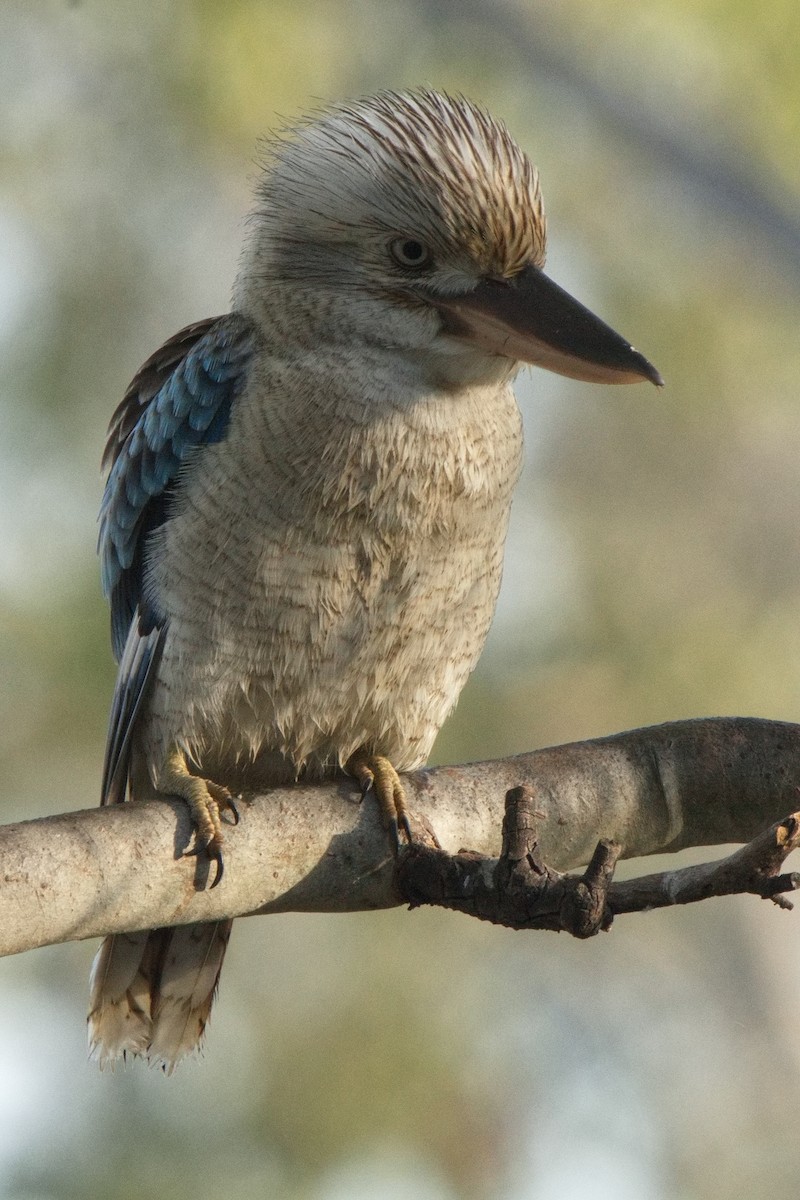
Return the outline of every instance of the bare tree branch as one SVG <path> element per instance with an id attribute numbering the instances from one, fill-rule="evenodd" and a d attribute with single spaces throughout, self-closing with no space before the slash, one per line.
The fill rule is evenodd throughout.
<path id="1" fill-rule="evenodd" d="M 277 911 L 345 911 L 389 907 L 405 901 L 394 861 L 371 799 L 361 805 L 353 782 L 345 779 L 334 785 L 277 789 L 264 796 L 245 797 L 240 825 L 227 833 L 225 878 L 220 887 L 209 891 L 207 864 L 182 855 L 192 836 L 185 806 L 169 800 L 88 810 L 0 828 L 0 954 L 10 954 L 41 945 L 137 929 Z M 430 830 L 447 851 L 467 846 L 485 856 L 498 853 L 505 793 L 522 784 L 534 789 L 541 859 L 559 872 L 589 861 L 600 838 L 618 843 L 625 858 L 701 845 L 749 840 L 778 817 L 796 808 L 800 775 L 800 725 L 743 718 L 721 718 L 673 723 L 538 751 L 499 761 L 418 771 L 406 777 L 408 798 L 420 842 L 431 841 Z"/>
<path id="2" fill-rule="evenodd" d="M 583 875 L 566 875 L 546 865 L 539 851 L 538 825 L 541 815 L 536 806 L 536 793 L 526 784 L 507 792 L 501 856 L 496 860 L 469 850 L 453 855 L 438 847 L 416 842 L 404 850 L 398 863 L 397 879 L 411 907 L 428 904 L 449 908 L 514 929 L 565 931 L 582 940 L 610 928 L 616 914 L 639 912 L 670 905 L 692 903 L 715 896 L 748 893 L 771 899 L 782 908 L 793 908 L 782 893 L 800 888 L 800 873 L 778 874 L 787 856 L 800 845 L 800 813 L 793 813 L 752 840 L 746 846 L 722 860 L 658 873 L 619 883 L 612 880 L 621 849 L 620 843 L 601 838 Z"/>

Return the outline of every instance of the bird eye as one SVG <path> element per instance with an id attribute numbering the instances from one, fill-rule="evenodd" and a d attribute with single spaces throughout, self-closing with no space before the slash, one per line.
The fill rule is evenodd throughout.
<path id="1" fill-rule="evenodd" d="M 400 237 L 390 242 L 389 251 L 397 264 L 407 269 L 419 269 L 428 265 L 431 259 L 430 249 L 423 243 L 414 239 Z"/>

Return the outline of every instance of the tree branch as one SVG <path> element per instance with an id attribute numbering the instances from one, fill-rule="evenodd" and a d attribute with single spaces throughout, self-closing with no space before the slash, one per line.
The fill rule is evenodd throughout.
<path id="1" fill-rule="evenodd" d="M 0 954 L 11 954 L 40 945 L 164 925 L 280 911 L 340 911 L 382 908 L 404 903 L 402 883 L 371 799 L 361 805 L 355 783 L 346 779 L 334 784 L 276 789 L 265 796 L 245 796 L 239 825 L 226 833 L 225 877 L 220 887 L 209 891 L 207 863 L 182 855 L 192 837 L 185 805 L 168 800 L 95 809 L 0 828 Z M 621 856 L 632 857 L 714 843 L 747 841 L 781 815 L 796 808 L 800 775 L 800 725 L 744 718 L 719 718 L 668 724 L 525 754 L 501 761 L 422 770 L 407 776 L 405 782 L 417 840 L 432 841 L 431 830 L 446 851 L 468 846 L 482 855 L 496 854 L 506 792 L 526 784 L 536 797 L 539 856 L 558 872 L 589 861 L 600 838 L 619 843 Z"/>
<path id="2" fill-rule="evenodd" d="M 452 855 L 440 848 L 416 842 L 401 853 L 396 876 L 411 907 L 430 904 L 457 910 L 513 929 L 565 931 L 582 940 L 610 928 L 616 914 L 638 912 L 669 905 L 692 903 L 715 896 L 748 893 L 771 899 L 782 908 L 793 908 L 782 893 L 800 888 L 800 873 L 777 874 L 787 857 L 800 843 L 800 813 L 792 813 L 726 859 L 614 883 L 612 876 L 622 848 L 617 842 L 601 838 L 583 875 L 567 875 L 550 868 L 540 857 L 537 827 L 539 815 L 534 790 L 525 784 L 507 792 L 501 856 L 496 860 L 469 850 Z"/>

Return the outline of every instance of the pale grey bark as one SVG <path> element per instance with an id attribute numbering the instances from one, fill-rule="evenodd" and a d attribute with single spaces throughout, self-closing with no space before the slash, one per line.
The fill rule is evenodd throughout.
<path id="1" fill-rule="evenodd" d="M 180 855 L 192 836 L 184 805 L 168 801 L 87 810 L 0 828 L 0 954 L 10 954 L 42 945 L 130 930 L 264 912 L 365 910 L 402 904 L 394 873 L 395 862 L 371 798 L 362 804 L 351 780 L 334 785 L 280 789 L 242 801 L 240 825 L 226 834 L 224 879 L 218 888 L 207 889 L 208 864 Z M 621 843 L 626 858 L 696 846 L 747 840 L 798 806 L 800 774 L 800 725 L 743 718 L 720 718 L 673 723 L 619 734 L 612 737 L 536 751 L 505 760 L 417 771 L 405 779 L 413 819 L 433 830 L 446 851 L 464 847 L 490 855 L 499 853 L 505 792 L 521 783 L 534 788 L 543 860 L 562 871 L 588 861 L 600 837 Z"/>

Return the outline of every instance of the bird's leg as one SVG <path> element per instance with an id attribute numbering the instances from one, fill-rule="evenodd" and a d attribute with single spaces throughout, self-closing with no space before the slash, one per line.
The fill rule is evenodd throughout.
<path id="1" fill-rule="evenodd" d="M 204 853 L 216 866 L 216 875 L 210 887 L 216 887 L 221 881 L 224 869 L 221 848 L 223 837 L 221 813 L 228 810 L 232 815 L 234 824 L 238 823 L 238 812 L 230 791 L 224 786 L 192 774 L 181 751 L 173 749 L 159 775 L 157 786 L 160 791 L 183 799 L 188 807 L 195 830 L 195 848 L 187 853 L 197 855 Z"/>
<path id="2" fill-rule="evenodd" d="M 399 832 L 401 828 L 409 844 L 413 839 L 406 804 L 405 790 L 397 772 L 389 760 L 384 756 L 377 754 L 371 754 L 364 750 L 359 750 L 348 760 L 345 769 L 357 779 L 361 787 L 362 795 L 366 795 L 370 788 L 374 790 L 381 812 L 384 825 L 391 837 L 396 848 L 399 848 L 400 840 Z"/>

